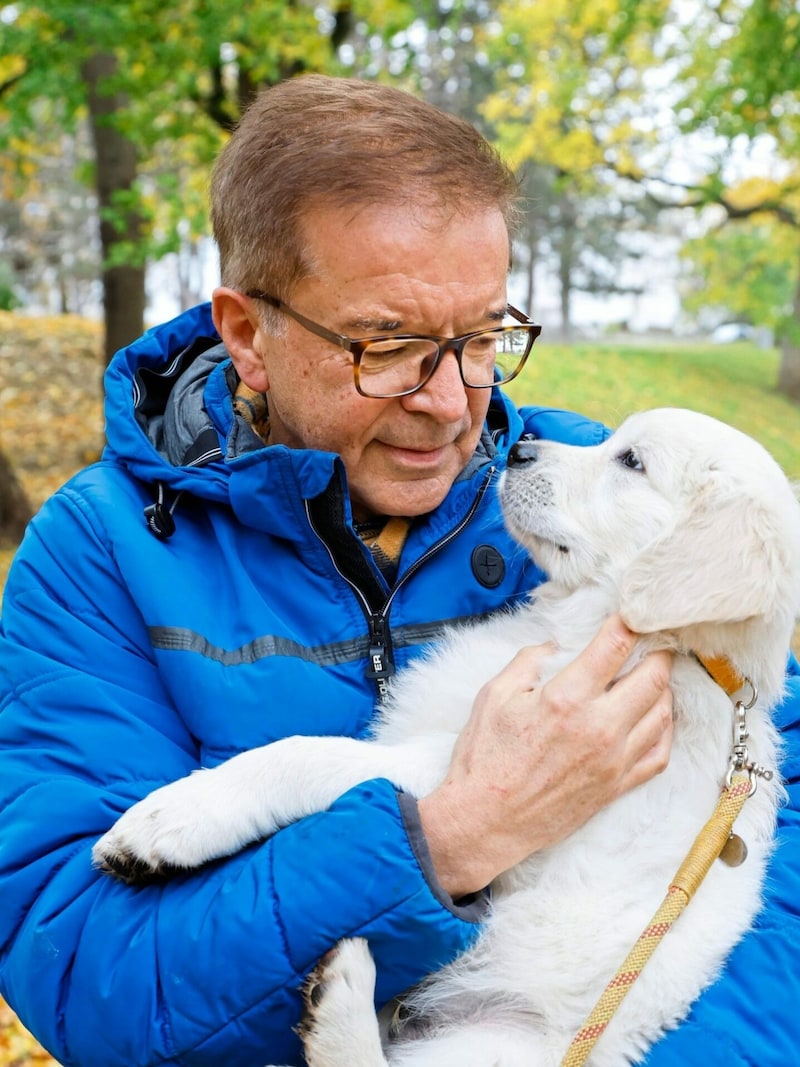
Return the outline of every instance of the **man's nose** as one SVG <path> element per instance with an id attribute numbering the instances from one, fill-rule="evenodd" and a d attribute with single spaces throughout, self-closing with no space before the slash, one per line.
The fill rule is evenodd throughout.
<path id="1" fill-rule="evenodd" d="M 453 348 L 444 351 L 432 376 L 420 390 L 404 399 L 411 401 L 415 401 L 430 408 L 435 408 L 435 414 L 441 418 L 454 419 L 462 415 L 467 405 L 467 389 L 462 380 L 458 360 Z"/>

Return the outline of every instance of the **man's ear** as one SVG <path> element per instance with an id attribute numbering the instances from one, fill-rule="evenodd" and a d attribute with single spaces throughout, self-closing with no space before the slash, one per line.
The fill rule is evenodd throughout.
<path id="1" fill-rule="evenodd" d="M 219 287 L 212 293 L 212 315 L 215 326 L 230 356 L 240 378 L 247 386 L 257 392 L 266 392 L 270 386 L 263 358 L 259 350 L 259 320 L 254 302 L 242 293 L 227 287 Z"/>

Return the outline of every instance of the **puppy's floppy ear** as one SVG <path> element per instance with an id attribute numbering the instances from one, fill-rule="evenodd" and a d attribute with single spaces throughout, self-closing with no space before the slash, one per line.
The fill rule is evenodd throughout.
<path id="1" fill-rule="evenodd" d="M 788 561 L 781 558 L 781 540 L 776 517 L 763 502 L 735 492 L 715 478 L 698 487 L 671 530 L 648 544 L 626 571 L 621 582 L 621 615 L 629 627 L 641 633 L 675 629 L 706 622 L 734 622 L 772 611 Z"/>

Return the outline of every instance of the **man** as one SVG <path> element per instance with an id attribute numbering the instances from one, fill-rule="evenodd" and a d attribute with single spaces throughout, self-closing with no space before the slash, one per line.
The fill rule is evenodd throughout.
<path id="1" fill-rule="evenodd" d="M 160 784 L 294 732 L 363 735 L 391 675 L 455 618 L 477 617 L 525 595 L 542 576 L 504 534 L 493 486 L 508 449 L 525 431 L 589 444 L 605 432 L 583 419 L 547 409 L 517 411 L 491 382 L 517 374 L 539 330 L 507 303 L 506 280 L 515 189 L 512 177 L 472 127 L 392 89 L 351 81 L 306 76 L 259 96 L 217 163 L 211 195 L 223 282 L 211 302 L 148 334 L 117 356 L 107 375 L 108 448 L 103 460 L 55 495 L 33 522 L 8 581 L 2 629 L 0 989 L 30 1028 L 66 1064 L 98 1066 L 300 1063 L 298 987 L 313 964 L 342 936 L 366 935 L 378 965 L 378 995 L 385 1001 L 451 959 L 479 934 L 489 881 L 521 858 L 564 837 L 612 799 L 663 769 L 669 757 L 671 717 L 667 656 L 655 655 L 611 688 L 634 638 L 617 618 L 610 620 L 577 663 L 540 690 L 536 676 L 548 648 L 526 649 L 478 696 L 444 784 L 417 802 L 381 780 L 359 785 L 332 806 L 230 859 L 160 883 L 135 888 L 91 870 L 90 847 L 128 806 Z M 732 967 L 697 1010 L 722 1013 L 725 1040 L 739 1022 L 727 1007 L 753 979 L 746 967 Z M 800 982 L 795 972 L 778 1001 L 763 1008 L 772 1044 L 788 1036 L 788 1005 Z M 776 886 L 800 850 L 788 809 L 785 847 L 774 867 Z M 655 1050 L 664 1063 L 700 1063 L 677 1044 L 682 1030 Z M 800 688 L 795 680 L 785 721 L 800 719 Z M 748 940 L 751 959 L 768 958 L 758 933 Z M 778 893 L 765 913 L 772 924 L 784 918 Z M 701 1015 L 705 1040 L 716 1041 L 720 1028 Z"/>

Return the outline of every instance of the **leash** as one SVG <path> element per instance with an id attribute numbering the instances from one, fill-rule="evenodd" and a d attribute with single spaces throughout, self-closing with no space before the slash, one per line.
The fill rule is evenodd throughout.
<path id="1" fill-rule="evenodd" d="M 746 800 L 755 791 L 757 778 L 772 779 L 772 772 L 748 760 L 746 712 L 756 704 L 757 687 L 737 673 L 727 660 L 704 660 L 697 657 L 710 675 L 731 697 L 747 684 L 753 692 L 748 703 L 736 702 L 732 752 L 724 785 L 714 813 L 701 830 L 675 875 L 660 906 L 605 989 L 590 1015 L 575 1036 L 561 1063 L 561 1067 L 582 1067 L 597 1042 L 654 951 L 692 898 L 713 864 L 732 842 L 743 844 L 732 832 L 732 827 Z M 741 853 L 729 861 L 733 866 L 741 862 L 744 857 Z"/>

